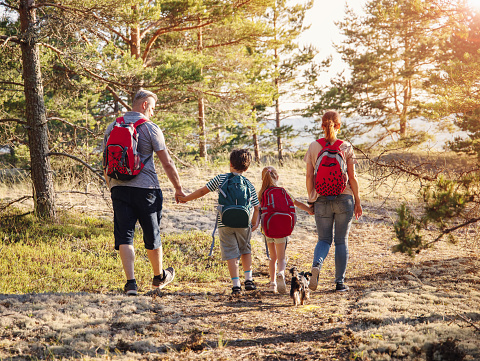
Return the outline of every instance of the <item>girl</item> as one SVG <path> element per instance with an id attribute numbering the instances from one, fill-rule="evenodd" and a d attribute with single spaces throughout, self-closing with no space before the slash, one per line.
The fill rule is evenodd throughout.
<path id="1" fill-rule="evenodd" d="M 315 190 L 315 167 L 318 154 L 323 148 L 319 140 L 311 143 L 304 159 L 306 163 L 306 183 L 308 195 L 308 203 L 314 205 L 315 220 L 317 228 L 318 240 L 314 252 L 309 289 L 317 290 L 319 272 L 334 240 L 335 246 L 335 273 L 336 291 L 345 291 L 349 288 L 344 283 L 348 257 L 348 235 L 354 214 L 357 219 L 363 214 L 359 194 L 359 187 L 355 172 L 356 161 L 352 146 L 346 142 L 341 142 L 339 149 L 344 155 L 347 166 L 348 181 L 343 192 L 334 198 L 320 195 Z M 341 125 L 340 115 L 335 111 L 327 111 L 322 118 L 322 127 L 325 136 L 324 140 L 331 145 L 337 143 L 337 134 Z"/>
<path id="2" fill-rule="evenodd" d="M 286 293 L 285 275 L 286 261 L 285 253 L 286 247 L 287 237 L 277 238 L 276 239 L 265 236 L 270 255 L 269 270 L 270 278 L 269 291 L 274 293 L 278 292 L 282 294 Z M 262 171 L 262 185 L 259 194 L 260 203 L 262 204 L 262 198 L 266 190 L 270 187 L 277 187 L 277 183 L 279 178 L 277 171 L 273 167 L 269 166 L 264 168 Z M 313 209 L 305 204 L 296 200 L 289 194 L 293 201 L 295 206 L 305 211 L 311 215 L 313 215 Z M 278 263 L 278 270 L 276 270 L 276 266 Z"/>

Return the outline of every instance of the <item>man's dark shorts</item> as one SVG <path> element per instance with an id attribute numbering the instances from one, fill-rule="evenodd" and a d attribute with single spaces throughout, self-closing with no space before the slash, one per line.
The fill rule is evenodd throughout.
<path id="1" fill-rule="evenodd" d="M 136 222 L 138 220 L 143 231 L 143 237 L 146 249 L 151 250 L 158 249 L 161 245 L 160 230 L 160 224 L 162 216 L 162 211 L 163 197 L 160 189 L 151 189 L 128 187 L 117 186 L 112 188 L 111 195 L 114 212 L 114 226 L 115 248 L 117 251 L 120 245 L 133 245 L 133 240 Z"/>

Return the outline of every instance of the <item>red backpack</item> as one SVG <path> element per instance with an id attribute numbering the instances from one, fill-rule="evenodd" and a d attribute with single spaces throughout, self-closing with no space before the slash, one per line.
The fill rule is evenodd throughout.
<path id="1" fill-rule="evenodd" d="M 285 190 L 284 188 L 278 187 L 269 187 L 263 193 L 261 201 L 261 225 L 265 235 L 270 238 L 281 238 L 289 236 L 293 231 L 296 221 L 295 207 L 292 199 Z"/>
<path id="2" fill-rule="evenodd" d="M 141 119 L 134 123 L 125 123 L 124 118 L 119 117 L 108 137 L 103 156 L 103 166 L 107 176 L 120 180 L 130 180 L 140 173 L 144 166 L 137 151 L 138 137 L 136 128 L 149 120 Z"/>
<path id="3" fill-rule="evenodd" d="M 348 181 L 347 166 L 344 154 L 339 148 L 344 141 L 338 140 L 333 144 L 328 144 L 324 138 L 323 138 L 316 141 L 324 148 L 318 153 L 318 155 L 315 167 L 314 185 L 317 193 L 323 196 L 334 198 L 342 193 L 345 189 Z"/>

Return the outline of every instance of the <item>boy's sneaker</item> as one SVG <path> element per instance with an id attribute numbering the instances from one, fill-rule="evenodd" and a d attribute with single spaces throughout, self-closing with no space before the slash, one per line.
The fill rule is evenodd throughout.
<path id="1" fill-rule="evenodd" d="M 336 291 L 339 292 L 344 292 L 348 290 L 348 286 L 343 283 L 336 283 Z"/>
<path id="2" fill-rule="evenodd" d="M 256 286 L 253 281 L 254 280 L 246 280 L 244 284 L 245 286 L 245 290 L 251 291 L 252 290 L 256 290 Z"/>
<path id="3" fill-rule="evenodd" d="M 152 282 L 152 286 L 160 290 L 173 281 L 173 280 L 175 276 L 175 271 L 173 267 L 167 267 L 169 268 L 163 270 L 164 274 L 164 278 L 160 279 L 154 277 Z"/>
<path id="4" fill-rule="evenodd" d="M 127 282 L 124 287 L 125 294 L 128 296 L 136 296 L 137 294 L 138 288 L 136 282 Z"/>
<path id="5" fill-rule="evenodd" d="M 286 289 L 285 276 L 283 273 L 278 273 L 276 277 L 277 287 L 278 291 L 280 294 L 284 294 L 286 293 Z"/>
<path id="6" fill-rule="evenodd" d="M 237 286 L 233 286 L 235 287 L 232 287 L 232 294 L 233 296 L 237 296 L 241 294 L 241 287 Z"/>
<path id="7" fill-rule="evenodd" d="M 276 294 L 277 292 L 277 284 L 276 284 L 272 282 L 270 282 L 269 285 L 268 292 L 270 292 Z"/>
<path id="8" fill-rule="evenodd" d="M 318 285 L 318 281 L 320 270 L 320 268 L 318 267 L 312 267 L 311 271 L 312 275 L 310 278 L 308 287 L 313 291 L 315 291 L 316 290 Z"/>

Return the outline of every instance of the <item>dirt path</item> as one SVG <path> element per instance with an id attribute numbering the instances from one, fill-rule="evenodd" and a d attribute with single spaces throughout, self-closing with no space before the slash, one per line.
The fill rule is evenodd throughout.
<path id="1" fill-rule="evenodd" d="M 334 262 L 333 248 L 320 275 L 319 289 L 312 293 L 307 305 L 294 307 L 288 295 L 274 295 L 267 293 L 268 271 L 264 247 L 258 233 L 253 240 L 254 276 L 259 289 L 236 298 L 230 297 L 230 284 L 225 281 L 218 288 L 208 284 L 174 284 L 159 296 L 126 297 L 120 294 L 62 294 L 0 295 L 0 358 L 11 360 L 44 359 L 191 360 L 480 360 L 480 353 L 478 325 L 480 320 L 480 264 L 477 251 L 468 240 L 470 230 L 466 230 L 464 242 L 456 246 L 443 244 L 419 255 L 413 260 L 404 255 L 392 254 L 390 248 L 394 244 L 389 213 L 371 212 L 367 203 L 364 218 L 353 226 L 350 237 L 350 258 L 347 273 L 348 292 L 339 294 L 333 291 Z M 300 216 L 299 224 L 288 246 L 289 267 L 294 265 L 303 270 L 309 270 L 316 238 L 313 217 Z M 172 208 L 165 216 L 165 226 L 169 231 L 177 222 L 192 218 L 199 229 L 210 230 L 213 223 L 207 211 Z"/>

